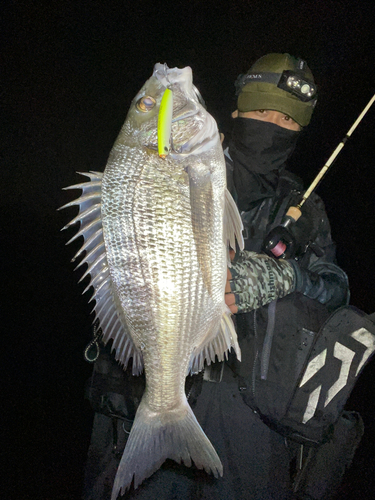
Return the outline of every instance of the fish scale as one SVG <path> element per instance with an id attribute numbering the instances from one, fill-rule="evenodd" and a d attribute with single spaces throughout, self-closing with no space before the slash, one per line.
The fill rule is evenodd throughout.
<path id="1" fill-rule="evenodd" d="M 191 231 L 187 209 L 188 198 L 184 195 L 181 203 L 185 202 L 185 218 L 173 216 L 172 208 L 180 195 L 180 189 L 173 189 L 171 179 L 166 176 L 164 184 L 159 177 L 156 185 L 153 162 L 158 162 L 158 156 L 150 154 L 151 158 L 144 158 L 145 166 L 140 166 L 140 160 L 132 171 L 130 167 L 122 178 L 126 185 L 135 175 L 137 182 L 130 182 L 130 186 L 136 185 L 133 197 L 126 200 L 126 204 L 132 205 L 134 230 L 134 234 L 129 235 L 129 227 L 127 237 L 113 244 L 108 238 L 106 242 L 108 250 L 107 254 L 110 267 L 119 271 L 114 281 L 122 284 L 117 290 L 120 301 L 123 295 L 130 294 L 137 306 L 127 313 L 127 322 L 135 332 L 133 338 L 137 338 L 138 346 L 144 345 L 142 350 L 146 373 L 150 372 L 148 388 L 151 395 L 150 407 L 167 407 L 174 404 L 175 393 L 183 391 L 184 380 L 189 360 L 190 340 L 187 336 L 175 334 L 188 330 L 181 320 L 181 314 L 185 308 L 180 308 L 180 315 L 173 317 L 169 314 L 169 290 L 155 285 L 165 280 L 167 285 L 171 282 L 173 296 L 182 297 L 181 288 L 184 274 L 186 282 L 191 279 L 193 266 L 195 277 L 198 273 L 198 266 L 190 261 L 189 256 L 195 256 L 192 242 Z M 106 234 L 123 234 L 122 227 L 127 221 L 127 212 L 123 205 L 123 195 L 117 204 L 116 197 L 111 188 L 111 182 L 105 179 L 116 179 L 115 186 L 116 192 L 119 174 L 110 167 L 103 178 L 103 223 Z M 171 375 L 175 372 L 175 360 L 178 354 L 184 360 L 186 367 L 179 378 Z M 148 341 L 154 330 L 159 332 L 157 347 L 150 354 Z M 137 247 L 138 261 L 128 264 L 133 251 L 129 239 Z M 175 259 L 182 254 L 182 249 L 187 256 L 176 265 Z M 150 198 L 147 187 L 150 183 L 155 186 Z M 170 256 L 168 260 L 161 261 L 159 255 Z M 139 306 L 142 310 L 141 324 L 139 324 Z M 122 192 L 127 194 L 127 188 L 122 188 Z M 117 248 L 122 248 L 120 256 Z M 156 248 L 158 252 L 153 252 L 151 248 Z M 124 259 L 125 248 L 127 255 Z M 127 155 L 125 149 L 122 154 Z M 149 254 L 154 255 L 151 260 Z"/>
<path id="2" fill-rule="evenodd" d="M 226 188 L 225 163 L 216 123 L 199 102 L 192 80 L 191 68 L 169 69 L 166 65 L 156 64 L 153 74 L 134 99 L 123 127 L 110 154 L 104 174 L 88 172 L 89 182 L 76 185 L 82 192 L 81 197 L 65 206 L 79 205 L 79 213 L 68 226 L 79 222 L 81 226 L 77 236 L 84 237 L 84 244 L 75 257 L 85 254 L 78 266 L 86 263 L 95 302 L 95 317 L 102 329 L 104 342 L 111 340 L 116 359 L 126 367 L 131 359 L 134 376 L 145 370 L 146 386 L 114 482 L 112 500 L 128 489 L 133 482 L 135 488 L 168 458 L 212 472 L 215 476 L 222 475 L 222 467 L 219 457 L 197 421 L 188 403 L 184 391 L 186 374 L 198 372 L 216 359 L 223 360 L 232 347 L 240 359 L 240 351 L 230 313 L 224 302 L 228 248 L 228 240 L 233 246 L 235 237 L 243 248 L 241 220 L 234 202 Z M 167 87 L 173 92 L 172 143 L 170 154 L 164 159 L 158 156 L 157 133 L 158 113 L 163 94 Z M 145 97 L 146 104 L 138 106 Z"/>

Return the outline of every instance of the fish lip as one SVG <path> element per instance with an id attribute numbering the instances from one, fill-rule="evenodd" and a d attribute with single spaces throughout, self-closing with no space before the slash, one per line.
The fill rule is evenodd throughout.
<path id="1" fill-rule="evenodd" d="M 180 84 L 183 88 L 186 84 L 189 87 L 192 83 L 192 71 L 191 67 L 187 66 L 183 68 L 169 68 L 166 63 L 162 64 L 160 63 L 156 63 L 153 71 L 153 75 L 165 88 L 169 88 L 171 86 L 175 83 Z M 171 76 L 172 82 L 170 79 Z"/>

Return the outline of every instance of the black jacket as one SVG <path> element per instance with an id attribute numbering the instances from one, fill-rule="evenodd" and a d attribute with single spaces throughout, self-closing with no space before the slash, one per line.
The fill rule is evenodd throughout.
<path id="1" fill-rule="evenodd" d="M 310 343 L 332 311 L 348 303 L 349 297 L 348 280 L 346 274 L 336 264 L 334 244 L 331 237 L 330 226 L 322 200 L 314 193 L 303 206 L 302 215 L 291 230 L 297 243 L 296 255 L 290 260 L 296 275 L 295 291 L 256 310 L 235 316 L 237 333 L 242 355 L 241 364 L 231 355 L 229 364 L 238 380 L 238 387 L 246 404 L 259 413 L 266 423 L 270 423 L 270 414 L 275 422 L 284 412 L 298 376 L 299 364 L 298 357 L 304 349 L 304 337 Z M 241 213 L 244 228 L 245 250 L 261 253 L 264 240 L 271 230 L 280 224 L 289 207 L 296 206 L 302 197 L 302 181 L 286 169 L 282 169 L 274 192 L 253 202 L 247 211 Z M 233 181 L 233 163 L 226 149 L 228 188 L 236 200 L 236 193 Z"/>
<path id="2" fill-rule="evenodd" d="M 297 249 L 295 257 L 289 261 L 294 267 L 296 275 L 296 291 L 325 305 L 331 311 L 349 302 L 349 290 L 347 274 L 336 265 L 335 245 L 332 239 L 329 221 L 325 211 L 324 205 L 320 197 L 313 193 L 304 204 L 301 217 L 291 229 L 292 234 L 297 242 Z M 281 169 L 278 184 L 273 195 L 261 198 L 251 204 L 249 210 L 241 213 L 244 229 L 245 249 L 258 253 L 262 252 L 263 242 L 272 229 L 279 225 L 290 206 L 296 206 L 302 197 L 303 187 L 301 179 L 285 169 Z M 227 186 L 236 201 L 236 193 L 233 181 L 233 164 L 227 149 L 225 153 L 227 166 Z"/>

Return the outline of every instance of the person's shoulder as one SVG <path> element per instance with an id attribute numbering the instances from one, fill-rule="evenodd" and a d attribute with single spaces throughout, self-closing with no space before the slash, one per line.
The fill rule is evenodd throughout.
<path id="1" fill-rule="evenodd" d="M 284 169 L 283 169 L 280 176 L 280 182 L 289 188 L 294 191 L 302 191 L 303 189 L 303 182 L 301 178 L 288 170 Z"/>
<path id="2" fill-rule="evenodd" d="M 307 201 L 312 205 L 325 212 L 325 205 L 322 199 L 319 195 L 314 192 L 310 195 L 310 196 Z"/>

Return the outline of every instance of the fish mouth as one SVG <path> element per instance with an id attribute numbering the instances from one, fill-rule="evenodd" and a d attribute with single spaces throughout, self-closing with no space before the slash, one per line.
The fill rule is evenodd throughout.
<path id="1" fill-rule="evenodd" d="M 170 68 L 165 64 L 158 64 L 155 65 L 153 74 L 164 87 L 170 89 L 180 104 L 177 109 L 174 105 L 171 123 L 171 135 L 169 148 L 169 152 L 164 156 L 170 156 L 174 159 L 193 154 L 199 154 L 211 148 L 219 138 L 217 126 L 215 121 L 205 108 L 205 104 L 197 88 L 193 85 L 192 72 L 191 68 L 188 66 L 182 69 L 176 68 Z M 158 149 L 158 140 L 157 136 L 153 136 L 147 147 L 154 150 Z"/>
<path id="2" fill-rule="evenodd" d="M 154 67 L 153 75 L 165 88 L 169 88 L 173 85 L 178 84 L 182 91 L 188 94 L 189 90 L 192 86 L 193 77 L 191 67 L 187 66 L 181 69 L 176 67 L 174 68 L 170 68 L 165 64 L 157 63 Z"/>

